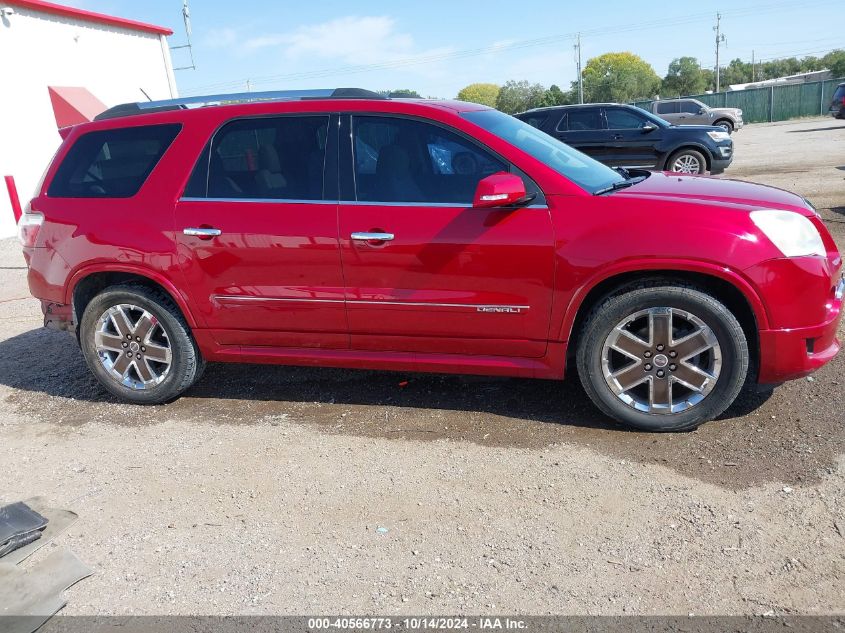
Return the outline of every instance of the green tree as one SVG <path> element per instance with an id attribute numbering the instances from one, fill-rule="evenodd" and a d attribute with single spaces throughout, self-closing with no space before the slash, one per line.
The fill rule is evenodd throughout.
<path id="1" fill-rule="evenodd" d="M 400 89 L 396 90 L 382 90 L 377 92 L 385 97 L 394 98 L 422 98 L 420 94 L 417 91 L 409 89 Z"/>
<path id="2" fill-rule="evenodd" d="M 668 67 L 668 72 L 663 81 L 661 91 L 663 96 L 684 96 L 700 94 L 707 89 L 707 79 L 700 66 L 698 60 L 694 57 L 685 56 L 673 60 Z"/>
<path id="3" fill-rule="evenodd" d="M 467 86 L 459 91 L 456 98 L 461 101 L 476 103 L 492 107 L 496 107 L 496 103 L 500 90 L 498 85 L 490 83 L 475 83 Z"/>
<path id="4" fill-rule="evenodd" d="M 552 106 L 574 104 L 577 100 L 577 95 L 571 91 L 565 92 L 557 85 L 553 84 L 549 89 L 545 91 L 542 102 L 542 106 Z"/>
<path id="5" fill-rule="evenodd" d="M 641 58 L 629 52 L 619 52 L 617 53 L 607 53 L 588 61 L 583 71 L 585 101 L 592 102 L 609 101 L 626 102 L 644 98 L 652 98 L 659 90 L 661 81 L 651 66 Z"/>
<path id="6" fill-rule="evenodd" d="M 543 85 L 537 83 L 532 84 L 527 81 L 514 81 L 512 80 L 505 83 L 498 93 L 495 107 L 505 113 L 513 114 L 542 106 L 546 91 Z"/>
<path id="7" fill-rule="evenodd" d="M 743 61 L 738 58 L 733 60 L 725 67 L 721 69 L 720 81 L 722 90 L 727 90 L 730 85 L 735 84 L 742 84 L 752 82 L 752 71 L 751 64 Z"/>
<path id="8" fill-rule="evenodd" d="M 845 50 L 839 49 L 826 54 L 821 60 L 822 67 L 830 70 L 835 78 L 845 77 Z"/>

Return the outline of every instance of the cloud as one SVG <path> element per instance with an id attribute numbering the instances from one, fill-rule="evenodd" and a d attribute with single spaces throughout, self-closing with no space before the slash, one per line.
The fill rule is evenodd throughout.
<path id="1" fill-rule="evenodd" d="M 265 33 L 245 40 L 241 45 L 243 51 L 249 53 L 268 48 L 279 48 L 286 59 L 293 61 L 301 59 L 319 59 L 352 65 L 392 62 L 447 53 L 449 48 L 418 50 L 411 34 L 398 31 L 396 21 L 388 16 L 345 16 L 315 25 L 304 25 L 286 33 Z"/>

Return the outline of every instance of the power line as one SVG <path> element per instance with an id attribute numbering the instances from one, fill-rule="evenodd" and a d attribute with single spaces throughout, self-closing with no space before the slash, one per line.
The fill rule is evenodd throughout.
<path id="1" fill-rule="evenodd" d="M 512 42 L 507 44 L 493 45 L 444 53 L 397 59 L 385 62 L 328 68 L 312 71 L 306 71 L 249 78 L 252 85 L 257 85 L 278 82 L 289 82 L 401 68 L 521 49 L 546 46 L 566 41 L 574 41 L 579 37 L 579 33 L 568 33 Z M 580 35 L 590 36 L 611 35 L 694 23 L 711 19 L 712 13 L 700 13 L 681 17 L 655 20 L 636 24 L 622 24 L 615 27 L 602 27 L 581 31 Z M 734 17 L 764 14 L 795 6 L 793 0 L 747 7 L 724 14 Z M 238 87 L 244 85 L 246 79 L 239 79 L 202 85 L 186 92 L 194 93 Z M 805 2 L 802 6 L 836 3 L 840 0 L 822 0 L 817 2 Z"/>

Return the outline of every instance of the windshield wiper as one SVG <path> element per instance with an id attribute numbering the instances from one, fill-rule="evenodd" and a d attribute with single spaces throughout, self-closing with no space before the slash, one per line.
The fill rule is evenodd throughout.
<path id="1" fill-rule="evenodd" d="M 637 176 L 639 177 L 630 178 L 616 182 L 604 188 L 598 190 L 593 193 L 593 195 L 603 195 L 609 193 L 635 185 L 645 180 L 646 176 Z"/>

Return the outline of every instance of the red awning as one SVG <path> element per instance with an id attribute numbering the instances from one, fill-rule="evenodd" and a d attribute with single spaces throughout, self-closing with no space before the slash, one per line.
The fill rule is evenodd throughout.
<path id="1" fill-rule="evenodd" d="M 59 129 L 80 123 L 92 121 L 95 116 L 108 108 L 84 87 L 60 87 L 48 86 L 48 89 L 57 125 Z"/>

